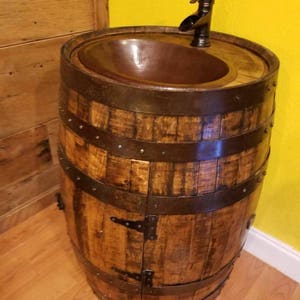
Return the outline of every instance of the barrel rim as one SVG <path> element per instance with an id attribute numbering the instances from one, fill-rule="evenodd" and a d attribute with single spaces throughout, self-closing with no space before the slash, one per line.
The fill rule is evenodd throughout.
<path id="1" fill-rule="evenodd" d="M 82 69 L 71 62 L 70 56 L 75 47 L 79 47 L 85 39 L 96 37 L 100 35 L 126 33 L 129 29 L 138 32 L 181 34 L 176 27 L 150 27 L 129 27 L 108 29 L 96 32 L 88 33 L 78 36 L 70 40 L 62 47 L 61 54 L 61 72 L 62 82 L 91 101 L 96 101 L 117 108 L 129 111 L 153 114 L 185 116 L 206 115 L 229 112 L 248 108 L 254 105 L 262 103 L 267 99 L 274 96 L 277 80 L 277 75 L 279 64 L 278 59 L 274 53 L 260 45 L 238 37 L 221 33 L 212 33 L 212 38 L 227 41 L 233 44 L 246 47 L 252 51 L 258 53 L 263 57 L 269 66 L 269 72 L 260 78 L 247 83 L 224 87 L 213 87 L 208 89 L 200 88 L 193 88 L 167 87 L 153 86 L 131 85 L 112 80 L 103 76 L 99 77 L 94 77 Z"/>
<path id="2" fill-rule="evenodd" d="M 232 44 L 241 47 L 241 46 L 261 57 L 267 64 L 269 68 L 269 72 L 260 78 L 247 83 L 243 83 L 230 87 L 213 87 L 215 88 L 192 87 L 188 88 L 184 87 L 166 87 L 154 85 L 145 85 L 139 84 L 135 87 L 141 87 L 147 90 L 157 90 L 161 91 L 163 90 L 170 91 L 170 90 L 178 92 L 183 91 L 199 91 L 204 92 L 220 90 L 225 90 L 244 86 L 265 80 L 274 72 L 278 71 L 279 65 L 279 60 L 275 53 L 262 45 L 244 38 L 225 33 L 215 31 L 211 31 L 211 39 L 214 39 Z M 167 26 L 126 26 L 122 27 L 107 28 L 97 31 L 85 33 L 68 40 L 61 48 L 61 57 L 73 66 L 85 73 L 82 69 L 72 64 L 70 57 L 74 50 L 81 46 L 84 43 L 90 42 L 100 36 L 105 36 L 129 33 L 155 33 L 176 34 L 184 36 L 193 36 L 193 33 L 189 32 L 180 32 L 177 27 Z M 132 87 L 132 85 L 127 83 L 117 81 L 103 75 L 106 80 L 119 85 L 129 86 Z"/>

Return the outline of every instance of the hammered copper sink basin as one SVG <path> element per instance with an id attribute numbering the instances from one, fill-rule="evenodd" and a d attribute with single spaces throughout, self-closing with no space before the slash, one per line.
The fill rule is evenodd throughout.
<path id="1" fill-rule="evenodd" d="M 79 59 L 85 66 L 94 71 L 112 78 L 121 80 L 147 82 L 155 85 L 164 84 L 187 84 L 185 85 L 198 84 L 214 81 L 223 77 L 228 73 L 229 69 L 226 63 L 216 57 L 198 49 L 170 43 L 153 40 L 130 38 L 119 38 L 121 39 L 105 40 L 100 43 L 92 43 L 82 48 L 79 52 Z"/>
<path id="2" fill-rule="evenodd" d="M 74 250 L 98 299 L 121 300 L 165 300 L 169 299 L 196 300 L 213 300 L 219 295 L 244 244 L 247 233 L 254 219 L 256 207 L 267 165 L 270 149 L 269 144 L 273 120 L 278 61 L 274 54 L 261 46 L 246 40 L 220 33 L 211 33 L 211 46 L 207 48 L 195 48 L 191 46 L 194 33 L 180 33 L 177 28 L 161 27 L 131 27 L 109 29 L 77 36 L 63 46 L 61 60 L 61 75 L 59 159 L 62 179 L 60 207 L 64 208 L 68 230 Z"/>

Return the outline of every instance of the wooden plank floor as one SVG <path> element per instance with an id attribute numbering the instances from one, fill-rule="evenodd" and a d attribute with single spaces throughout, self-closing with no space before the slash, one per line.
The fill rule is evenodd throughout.
<path id="1" fill-rule="evenodd" d="M 57 210 L 55 205 L 51 205 L 49 208 L 45 209 L 21 224 L 0 235 L 0 300 L 97 300 L 87 284 L 84 275 L 77 265 L 66 232 L 63 213 Z M 237 262 L 231 277 L 218 300 L 300 300 L 300 286 L 296 283 L 244 251 L 241 257 Z"/>

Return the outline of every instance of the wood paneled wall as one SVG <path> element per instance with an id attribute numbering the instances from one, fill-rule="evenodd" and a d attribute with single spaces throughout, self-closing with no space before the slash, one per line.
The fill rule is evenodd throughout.
<path id="1" fill-rule="evenodd" d="M 59 191 L 58 164 L 56 154 L 56 143 L 58 119 L 58 95 L 60 78 L 59 71 L 60 49 L 63 43 L 75 35 L 94 30 L 100 29 L 108 25 L 108 15 L 107 0 L 0 0 L 0 7 L 0 169 L 0 233 L 25 219 L 54 201 L 55 195 Z"/>

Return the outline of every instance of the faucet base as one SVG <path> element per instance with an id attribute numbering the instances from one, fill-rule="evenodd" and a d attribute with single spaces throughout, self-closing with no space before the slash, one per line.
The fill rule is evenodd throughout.
<path id="1" fill-rule="evenodd" d="M 210 41 L 209 37 L 194 37 L 193 41 L 191 42 L 191 46 L 196 47 L 204 48 L 205 47 L 209 47 L 210 45 Z"/>

